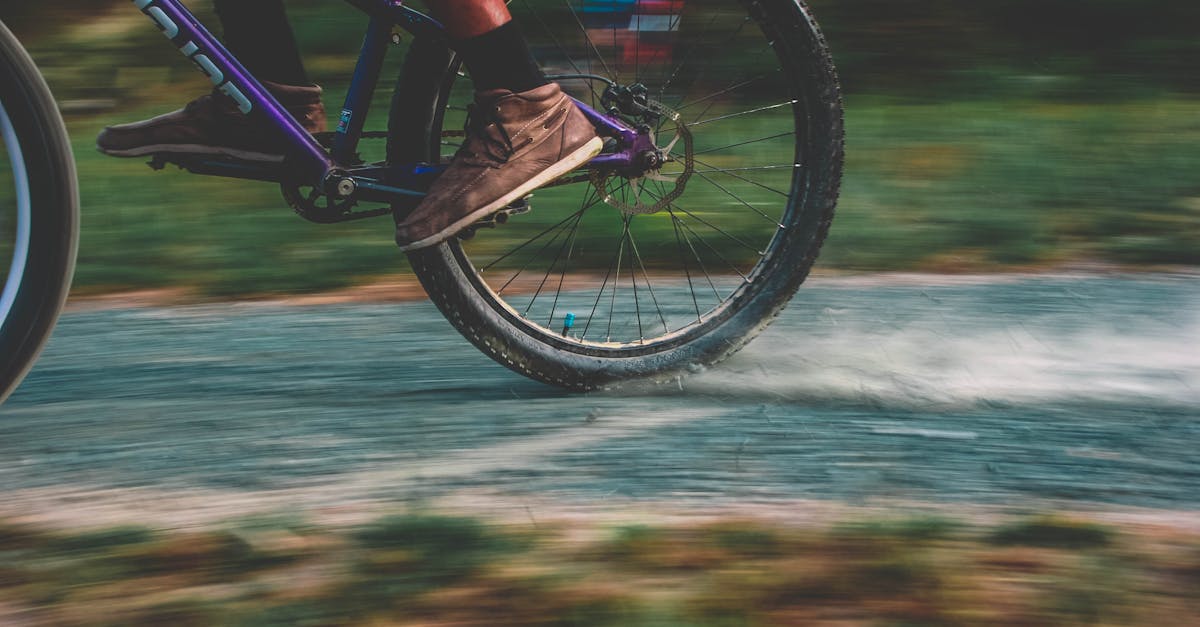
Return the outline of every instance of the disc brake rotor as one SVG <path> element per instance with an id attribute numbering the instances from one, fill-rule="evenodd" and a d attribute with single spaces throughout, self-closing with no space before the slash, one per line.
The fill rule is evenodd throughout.
<path id="1" fill-rule="evenodd" d="M 617 172 L 593 170 L 589 179 L 603 202 L 619 210 L 626 215 L 652 214 L 661 211 L 682 195 L 688 180 L 694 170 L 692 134 L 686 125 L 679 122 L 681 114 L 656 101 L 649 100 L 646 107 L 658 114 L 669 123 L 674 123 L 674 133 L 667 145 L 661 145 L 652 130 L 651 139 L 661 155 L 665 157 L 664 163 L 679 163 L 682 156 L 683 171 L 677 174 L 668 175 L 661 172 L 662 164 L 637 176 L 624 175 Z"/>

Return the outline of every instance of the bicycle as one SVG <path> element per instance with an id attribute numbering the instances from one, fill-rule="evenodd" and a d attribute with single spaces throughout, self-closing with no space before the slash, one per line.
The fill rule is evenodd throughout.
<path id="1" fill-rule="evenodd" d="M 408 254 L 410 265 L 434 304 L 467 339 L 495 361 L 530 378 L 584 391 L 633 378 L 667 379 L 722 360 L 754 337 L 779 313 L 808 275 L 829 229 L 838 195 L 843 159 L 842 109 L 839 82 L 823 36 L 803 0 L 515 0 L 509 4 L 550 78 L 561 83 L 605 140 L 605 148 L 594 159 L 437 247 Z M 193 173 L 276 183 L 290 207 L 305 220 L 326 224 L 390 215 L 402 221 L 455 150 L 473 89 L 436 21 L 397 0 L 345 0 L 368 16 L 369 24 L 336 130 L 315 138 L 303 129 L 178 0 L 132 0 L 175 46 L 256 122 L 278 130 L 290 149 L 279 165 L 181 154 L 155 154 L 150 167 L 177 166 Z M 23 135 L 5 136 L 5 144 L 28 161 L 30 137 L 54 139 L 49 169 L 59 202 L 75 193 L 58 117 L 45 114 Z M 48 305 L 22 317 L 26 287 L 34 276 L 10 271 L 6 291 L 20 285 L 0 338 L 7 359 L 23 367 L 32 354 L 8 353 L 10 327 L 40 343 L 58 307 Z M 363 130 L 387 50 L 402 39 L 401 30 L 412 36 L 392 98 L 386 131 Z M 35 109 L 54 109 L 26 59 L 9 50 L 16 44 L 7 34 L 2 72 L 23 68 L 17 81 L 6 81 L 1 105 L 32 91 Z M 27 255 L 44 254 L 59 260 L 43 300 L 50 304 L 64 291 L 75 239 L 61 234 L 53 241 L 32 240 Z M 358 154 L 361 139 L 386 139 L 386 157 L 368 162 Z M 73 208 L 45 209 L 68 230 L 75 226 Z M 27 203 L 36 219 L 43 210 L 42 198 Z"/>

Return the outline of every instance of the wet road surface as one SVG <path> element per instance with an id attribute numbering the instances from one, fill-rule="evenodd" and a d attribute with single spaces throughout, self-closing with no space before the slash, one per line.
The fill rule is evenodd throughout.
<path id="1" fill-rule="evenodd" d="M 414 502 L 463 493 L 576 502 L 765 503 L 816 499 L 855 503 L 878 499 L 1011 506 L 1143 507 L 1195 511 L 1200 502 L 1200 277 L 1192 275 L 962 278 L 909 277 L 813 280 L 767 332 L 729 362 L 678 382 L 579 395 L 536 384 L 495 365 L 460 338 L 429 303 L 307 306 L 248 304 L 82 311 L 65 314 L 39 365 L 0 411 L 0 483 L 10 510 L 36 506 L 44 495 L 81 502 L 126 490 L 145 495 L 203 494 L 242 504 L 327 506 L 356 499 Z"/>

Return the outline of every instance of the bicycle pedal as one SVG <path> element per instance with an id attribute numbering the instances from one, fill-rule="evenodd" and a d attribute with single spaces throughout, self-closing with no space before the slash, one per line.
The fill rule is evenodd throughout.
<path id="1" fill-rule="evenodd" d="M 514 215 L 520 215 L 528 212 L 532 210 L 532 206 L 529 202 L 533 195 L 528 195 L 511 203 L 504 209 L 500 212 L 509 216 Z"/>
<path id="2" fill-rule="evenodd" d="M 528 213 L 531 209 L 528 201 L 529 195 L 514 202 L 502 209 L 477 221 L 456 234 L 459 240 L 467 240 L 473 238 L 479 229 L 487 228 L 489 229 L 496 228 L 500 225 L 507 223 L 510 216 Z"/>
<path id="3" fill-rule="evenodd" d="M 520 215 L 530 212 L 532 208 L 528 201 L 531 196 L 527 196 L 511 203 L 485 220 L 489 219 L 497 224 L 505 224 L 511 216 Z"/>
<path id="4" fill-rule="evenodd" d="M 159 171 L 163 170 L 169 162 L 162 154 L 153 154 L 147 164 L 152 170 Z"/>
<path id="5" fill-rule="evenodd" d="M 159 171 L 164 169 L 169 165 L 173 165 L 181 169 L 189 169 L 193 166 L 206 160 L 210 162 L 219 158 L 211 155 L 191 155 L 183 153 L 152 153 L 147 164 L 152 170 Z"/>
<path id="6" fill-rule="evenodd" d="M 153 153 L 146 165 L 158 172 L 170 164 L 194 174 L 277 182 L 286 178 L 286 169 L 283 162 L 247 160 L 221 155 L 177 153 Z"/>

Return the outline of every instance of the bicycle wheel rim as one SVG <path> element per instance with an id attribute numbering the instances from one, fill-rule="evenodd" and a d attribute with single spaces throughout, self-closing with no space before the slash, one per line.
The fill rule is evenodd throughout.
<path id="1" fill-rule="evenodd" d="M 46 342 L 66 298 L 76 254 L 79 198 L 72 155 L 58 107 L 32 60 L 9 30 L 0 22 L 0 102 L 7 120 L 0 135 L 7 158 L 0 157 L 0 180 L 11 176 L 14 182 L 0 181 L 0 191 L 16 199 L 7 207 L 0 206 L 0 216 L 14 215 L 11 226 L 0 225 L 0 246 L 13 246 L 11 251 L 0 250 L 0 256 L 13 267 L 0 268 L 0 276 L 5 277 L 3 309 L 4 320 L 0 320 L 0 403 L 20 383 Z"/>
<path id="2" fill-rule="evenodd" d="M 659 210 L 642 213 L 628 197 L 613 203 L 599 197 L 619 194 L 626 181 L 582 191 L 577 210 L 585 212 L 573 227 L 554 230 L 555 222 L 526 225 L 536 233 L 511 247 L 547 250 L 539 272 L 528 272 L 519 264 L 497 265 L 510 251 L 488 251 L 489 232 L 470 241 L 449 243 L 454 262 L 496 313 L 539 342 L 576 354 L 615 357 L 646 355 L 679 347 L 707 334 L 752 303 L 766 286 L 784 281 L 798 285 L 808 267 L 783 270 L 777 267 L 795 240 L 812 240 L 786 231 L 805 228 L 802 212 L 811 171 L 796 165 L 808 162 L 812 102 L 793 86 L 802 72 L 774 20 L 798 5 L 778 1 L 769 8 L 754 2 L 730 26 L 733 35 L 715 28 L 709 39 L 721 38 L 729 58 L 747 57 L 745 50 L 730 50 L 747 25 L 760 59 L 765 51 L 769 66 L 759 73 L 719 75 L 678 88 L 682 65 L 675 63 L 665 71 L 648 71 L 638 66 L 642 30 L 636 30 L 632 77 L 658 93 L 662 107 L 692 118 L 686 124 L 693 129 L 757 115 L 756 127 L 767 114 L 780 128 L 703 137 L 693 132 L 691 181 L 677 202 L 669 202 Z M 582 223 L 597 206 L 619 220 L 620 235 L 609 234 L 608 262 L 579 265 L 582 271 L 573 275 L 558 260 L 571 257 Z M 602 72 L 621 83 L 631 71 L 604 58 L 605 43 L 589 36 L 577 12 L 564 5 L 584 36 L 575 50 L 556 38 L 553 44 L 574 73 Z M 649 256 L 634 234 L 644 222 L 666 222 L 671 230 L 666 242 L 675 260 L 673 267 Z M 683 10 L 678 16 L 641 16 L 638 1 L 623 34 L 614 26 L 607 30 L 614 43 L 632 29 L 655 21 L 669 33 L 687 20 L 682 2 L 668 3 Z M 550 34 L 546 21 L 521 13 L 524 0 L 509 5 L 537 47 L 539 23 Z M 741 108 L 721 110 L 736 91 L 761 80 L 770 87 L 735 104 Z M 656 182 L 640 191 L 660 200 L 668 196 L 670 183 Z M 741 214 L 705 214 L 719 201 L 735 205 Z M 749 237 L 741 234 L 735 221 L 750 218 L 760 222 Z M 705 62 L 710 74 L 714 67 L 737 73 L 745 69 L 734 63 Z M 702 40 L 686 47 L 684 65 L 702 53 Z M 706 190 L 698 205 L 684 205 L 695 188 Z M 542 189 L 531 200 L 536 215 L 543 198 L 555 192 Z M 596 102 L 598 97 L 574 86 L 580 100 Z M 744 258 L 730 262 L 730 248 L 740 249 Z M 578 49 L 595 56 L 586 62 L 576 58 Z M 573 211 L 560 209 L 554 217 L 571 219 Z M 524 218 L 518 215 L 496 231 L 501 232 Z M 705 34 L 711 23 L 690 23 Z M 741 155 L 720 155 L 720 151 L 740 148 Z M 673 131 L 666 122 L 658 127 L 659 135 Z M 567 313 L 576 318 L 575 327 L 566 328 Z M 708 271 L 709 266 L 723 266 L 723 275 Z M 452 121 L 455 108 L 451 101 L 447 115 Z M 760 159 L 737 161 L 759 153 Z M 573 297 L 582 305 L 563 302 Z M 728 11 L 713 16 L 732 17 Z"/>
<path id="3" fill-rule="evenodd" d="M 25 274 L 31 235 L 32 207 L 27 172 L 21 147 L 14 127 L 3 102 L 0 102 L 0 147 L 7 155 L 12 175 L 12 196 L 0 188 L 0 203 L 7 204 L 8 199 L 12 201 L 13 223 L 0 234 L 5 239 L 4 247 L 11 247 L 12 253 L 5 256 L 10 259 L 3 290 L 0 294 L 0 329 L 8 321 Z"/>

